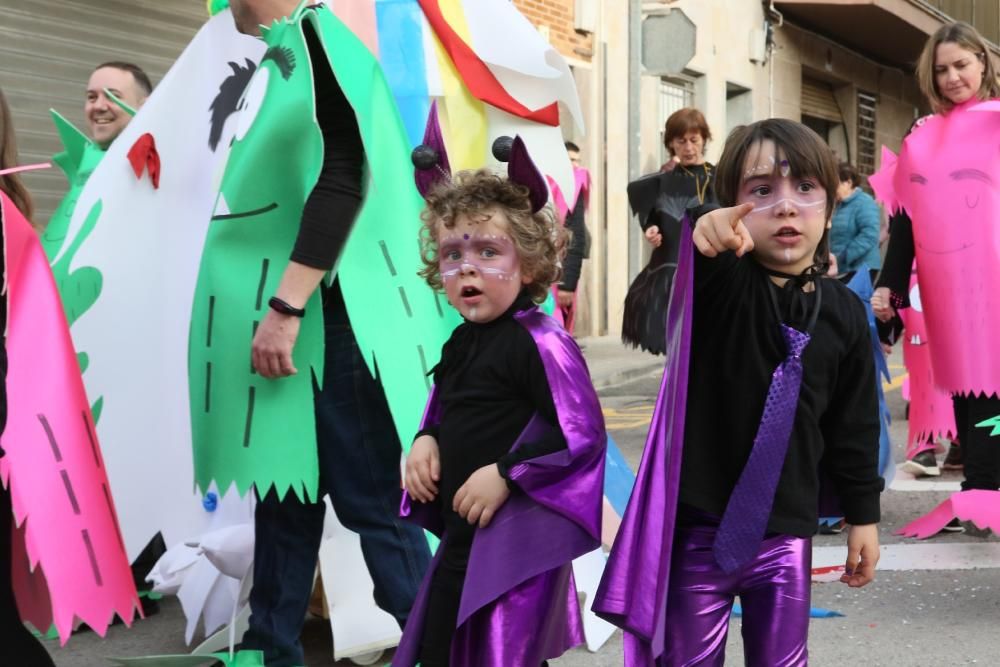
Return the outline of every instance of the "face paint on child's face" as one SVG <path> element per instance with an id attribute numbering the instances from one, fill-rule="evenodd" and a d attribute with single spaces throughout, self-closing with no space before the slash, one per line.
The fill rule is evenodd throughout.
<path id="1" fill-rule="evenodd" d="M 492 321 L 507 311 L 516 299 L 523 285 L 531 279 L 521 275 L 519 258 L 513 241 L 508 233 L 509 225 L 504 214 L 494 211 L 489 219 L 474 219 L 464 215 L 457 218 L 454 228 L 448 229 L 439 223 L 438 228 L 439 268 L 449 302 L 469 321 L 479 323 Z"/>
<path id="2" fill-rule="evenodd" d="M 765 140 L 750 150 L 743 171 L 745 175 L 739 191 L 739 203 L 753 202 L 756 208 L 743 219 L 755 243 L 754 256 L 765 267 L 797 275 L 813 264 L 815 252 L 827 225 L 826 212 L 826 192 L 816 177 L 792 175 L 786 158 L 776 148 L 772 140 Z"/>

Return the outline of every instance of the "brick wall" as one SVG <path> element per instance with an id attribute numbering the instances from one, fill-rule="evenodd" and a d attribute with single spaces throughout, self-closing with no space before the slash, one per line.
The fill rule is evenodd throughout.
<path id="1" fill-rule="evenodd" d="M 574 0 L 514 0 L 515 6 L 537 27 L 543 32 L 547 32 L 548 41 L 565 57 L 589 62 L 591 58 L 592 38 L 591 34 L 579 34 L 574 28 L 574 18 L 575 4 Z"/>

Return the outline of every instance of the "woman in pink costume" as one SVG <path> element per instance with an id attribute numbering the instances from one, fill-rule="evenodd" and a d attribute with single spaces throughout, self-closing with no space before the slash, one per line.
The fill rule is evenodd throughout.
<path id="1" fill-rule="evenodd" d="M 919 282 L 936 386 L 952 395 L 957 433 L 964 453 L 965 475 L 961 494 L 956 494 L 933 513 L 903 529 L 906 534 L 928 536 L 956 518 L 974 523 L 966 529 L 1000 528 L 1000 473 L 1000 443 L 981 425 L 1000 414 L 1000 351 L 994 343 L 1000 319 L 1000 192 L 996 188 L 1000 178 L 1000 89 L 986 44 L 974 28 L 963 22 L 943 26 L 928 40 L 917 66 L 919 85 L 936 113 L 919 123 L 904 141 L 898 158 L 885 149 L 881 169 L 870 181 L 878 196 L 892 211 L 905 210 L 913 224 L 899 225 L 893 231 L 883 272 L 872 303 L 876 313 L 884 321 L 905 304 L 910 268 L 915 257 L 920 268 Z"/>

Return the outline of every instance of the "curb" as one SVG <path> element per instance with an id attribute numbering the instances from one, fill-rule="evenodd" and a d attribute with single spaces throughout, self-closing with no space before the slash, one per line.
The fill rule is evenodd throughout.
<path id="1" fill-rule="evenodd" d="M 616 387 L 634 380 L 661 373 L 663 368 L 663 363 L 654 363 L 646 365 L 623 369 L 601 377 L 592 377 L 591 380 L 594 387 L 597 391 L 600 391 Z"/>

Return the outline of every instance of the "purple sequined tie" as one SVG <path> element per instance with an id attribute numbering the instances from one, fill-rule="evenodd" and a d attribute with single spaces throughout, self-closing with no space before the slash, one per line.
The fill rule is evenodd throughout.
<path id="1" fill-rule="evenodd" d="M 781 329 L 788 352 L 786 359 L 773 373 L 762 416 L 750 455 L 729 500 L 716 536 L 713 551 L 717 562 L 725 572 L 731 573 L 751 561 L 759 551 L 770 516 L 777 484 L 785 459 L 795 417 L 802 376 L 801 354 L 810 340 L 810 335 L 782 324 Z"/>

